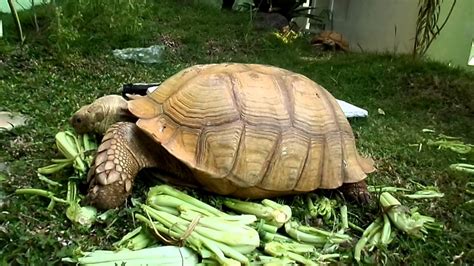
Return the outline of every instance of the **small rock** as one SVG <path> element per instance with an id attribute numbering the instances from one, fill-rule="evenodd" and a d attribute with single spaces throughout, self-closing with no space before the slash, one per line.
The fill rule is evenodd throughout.
<path id="1" fill-rule="evenodd" d="M 2 179 L 2 173 L 8 173 L 9 171 L 9 167 L 7 163 L 5 162 L 1 162 L 0 160 L 0 181 L 4 181 Z M 1 157 L 0 159 L 1 161 Z"/>

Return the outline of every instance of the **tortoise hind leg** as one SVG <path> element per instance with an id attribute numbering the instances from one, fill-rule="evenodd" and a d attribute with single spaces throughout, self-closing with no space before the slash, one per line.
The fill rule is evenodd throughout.
<path id="1" fill-rule="evenodd" d="M 366 204 L 370 203 L 371 199 L 371 196 L 367 188 L 367 184 L 365 180 L 363 180 L 358 182 L 352 183 L 346 183 L 342 185 L 339 189 L 349 200 L 354 201 L 360 204 Z"/>
<path id="2" fill-rule="evenodd" d="M 133 123 L 127 122 L 120 122 L 111 126 L 107 131 L 103 138 L 102 142 L 97 151 L 97 155 L 88 175 L 89 189 L 87 197 L 88 202 L 100 209 L 108 209 L 117 207 L 121 205 L 131 193 L 134 179 L 137 174 L 142 168 L 154 166 L 153 157 L 148 147 L 153 147 L 151 140 Z"/>

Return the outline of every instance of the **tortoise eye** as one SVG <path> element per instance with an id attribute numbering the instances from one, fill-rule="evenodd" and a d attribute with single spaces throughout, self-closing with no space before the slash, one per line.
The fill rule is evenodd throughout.
<path id="1" fill-rule="evenodd" d="M 81 123 L 82 121 L 83 120 L 79 117 L 78 118 L 77 117 L 75 121 L 77 122 L 75 123 Z"/>

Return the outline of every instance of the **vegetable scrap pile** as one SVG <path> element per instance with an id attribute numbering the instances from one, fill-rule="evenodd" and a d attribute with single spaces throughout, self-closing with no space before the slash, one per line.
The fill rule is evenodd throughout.
<path id="1" fill-rule="evenodd" d="M 449 150 L 463 156 L 460 158 L 463 162 L 452 163 L 449 167 L 452 170 L 462 172 L 469 174 L 474 174 L 474 145 L 464 143 L 461 138 L 449 136 L 443 134 L 439 134 L 433 139 L 428 139 L 426 143 L 430 146 L 434 146 L 441 150 Z M 422 131 L 425 133 L 433 134 L 436 132 L 427 128 Z M 422 144 L 419 144 L 419 150 L 421 151 Z"/>
<path id="2" fill-rule="evenodd" d="M 222 211 L 169 185 L 161 185 L 150 188 L 145 203 L 133 202 L 140 210 L 135 215 L 136 220 L 140 222 L 140 226 L 125 236 L 114 246 L 118 251 L 115 256 L 109 256 L 111 251 L 103 251 L 85 252 L 77 258 L 68 258 L 64 261 L 76 262 L 85 265 L 110 265 L 125 262 L 131 265 L 147 262 L 162 265 L 169 263 L 195 265 L 199 259 L 205 265 L 318 265 L 325 262 L 333 262 L 353 258 L 360 262 L 363 254 L 368 254 L 376 248 L 386 248 L 399 232 L 415 238 L 424 238 L 430 230 L 442 230 L 443 226 L 430 217 L 419 214 L 416 210 L 410 210 L 404 206 L 389 192 L 383 192 L 380 197 L 380 206 L 385 210 L 364 230 L 348 221 L 347 206 L 325 197 L 319 197 L 315 200 L 307 198 L 311 214 L 324 220 L 335 227 L 331 231 L 306 225 L 293 218 L 290 206 L 266 199 L 260 203 L 230 199 L 223 200 L 224 207 Z M 163 250 L 169 250 L 172 245 L 177 249 L 181 246 L 188 248 L 183 250 L 184 256 L 176 256 L 174 260 L 162 255 L 162 251 L 156 246 L 164 242 Z M 346 248 L 355 244 L 354 252 L 348 253 Z M 146 260 L 138 255 L 142 253 L 149 250 Z M 353 234 L 354 230 L 363 233 L 359 239 Z"/>
<path id="3" fill-rule="evenodd" d="M 448 166 L 449 170 L 470 176 L 474 176 L 474 145 L 468 143 L 464 143 L 461 139 L 462 138 L 449 136 L 443 134 L 439 134 L 435 135 L 437 133 L 433 130 L 429 129 L 423 129 L 422 132 L 431 136 L 424 141 L 428 146 L 435 147 L 439 150 L 449 151 L 458 156 L 449 156 L 457 159 Z M 472 196 L 474 195 L 474 181 L 470 181 L 465 183 L 465 189 L 466 193 Z M 419 144 L 415 144 L 420 152 L 421 152 L 423 146 L 423 142 Z M 474 199 L 469 199 L 466 203 L 470 204 L 474 203 Z"/>
<path id="4" fill-rule="evenodd" d="M 67 204 L 66 216 L 73 222 L 87 227 L 91 226 L 95 220 L 97 213 L 96 209 L 90 206 L 81 207 L 79 204 L 81 198 L 77 190 L 77 181 L 85 179 L 88 171 L 93 161 L 97 147 L 97 143 L 89 134 L 78 135 L 69 131 L 65 131 L 56 133 L 55 140 L 56 146 L 64 158 L 56 159 L 52 159 L 53 164 L 37 169 L 39 179 L 43 181 L 50 186 L 62 186 L 62 184 L 52 180 L 45 175 L 55 174 L 65 168 L 73 167 L 73 175 L 68 178 L 66 199 L 56 197 L 54 193 L 45 189 L 29 188 L 17 189 L 15 194 L 26 194 L 42 196 L 50 199 L 50 203 L 47 209 L 52 209 L 58 203 Z"/>
<path id="5" fill-rule="evenodd" d="M 109 250 L 97 250 L 90 252 L 78 251 L 74 257 L 64 258 L 64 262 L 74 262 L 83 265 L 119 265 L 123 263 L 127 265 L 213 265 L 317 265 L 324 263 L 355 260 L 366 261 L 377 251 L 383 251 L 396 242 L 398 235 L 420 239 L 428 237 L 430 231 L 442 231 L 444 226 L 431 217 L 420 214 L 417 209 L 411 209 L 401 203 L 399 199 L 404 201 L 439 198 L 445 196 L 434 186 L 426 186 L 415 184 L 416 191 L 406 188 L 369 186 L 380 209 L 374 220 L 362 224 L 368 224 L 367 228 L 362 228 L 355 223 L 357 216 L 352 214 L 341 198 L 330 198 L 319 195 L 307 195 L 305 199 L 306 215 L 321 222 L 318 226 L 293 216 L 292 208 L 282 202 L 266 199 L 259 201 L 245 201 L 228 198 L 223 198 L 221 208 L 217 208 L 181 190 L 168 185 L 159 185 L 150 188 L 143 203 L 133 198 L 132 203 L 136 210 L 134 217 L 138 224 L 137 228 L 127 234 Z M 39 177 L 50 186 L 62 186 L 46 176 L 55 174 L 69 167 L 74 169 L 73 174 L 68 180 L 66 200 L 59 198 L 53 193 L 47 190 L 30 188 L 18 189 L 17 193 L 43 196 L 50 199 L 49 208 L 53 208 L 55 203 L 67 204 L 66 216 L 77 225 L 88 227 L 92 226 L 98 217 L 95 209 L 88 206 L 80 206 L 81 195 L 77 194 L 76 182 L 85 179 L 98 144 L 88 135 L 77 135 L 67 131 L 56 134 L 56 145 L 65 158 L 53 160 L 53 165 L 38 169 Z"/>

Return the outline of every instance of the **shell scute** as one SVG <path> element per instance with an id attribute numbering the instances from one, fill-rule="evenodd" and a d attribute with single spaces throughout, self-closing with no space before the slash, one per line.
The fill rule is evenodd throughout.
<path id="1" fill-rule="evenodd" d="M 279 191 L 290 191 L 294 189 L 300 178 L 306 159 L 308 152 L 308 146 L 309 138 L 296 130 L 289 130 L 282 133 L 281 140 L 274 153 L 272 159 L 271 166 L 265 176 L 261 183 L 257 186 L 264 189 Z"/>
<path id="2" fill-rule="evenodd" d="M 181 89 L 171 96 L 163 104 L 163 112 L 167 114 L 170 118 L 185 126 L 195 128 L 201 128 L 205 126 L 214 126 L 235 121 L 240 118 L 240 114 L 236 108 L 232 92 L 232 84 L 228 75 L 224 73 L 208 74 L 193 78 L 193 81 L 182 85 Z"/>
<path id="3" fill-rule="evenodd" d="M 191 171 L 198 182 L 211 191 L 221 194 L 229 194 L 241 197 L 257 198 L 261 195 L 284 195 L 311 191 L 318 188 L 336 188 L 345 183 L 357 182 L 363 180 L 367 173 L 374 170 L 372 161 L 361 157 L 357 151 L 351 127 L 335 99 L 326 89 L 304 76 L 275 67 L 247 64 L 215 64 L 191 67 L 182 71 L 167 80 L 148 96 L 147 105 L 151 102 L 157 106 L 146 106 L 146 111 L 140 110 L 139 104 L 135 105 L 139 119 L 137 125 L 176 158 L 185 164 Z"/>
<path id="4" fill-rule="evenodd" d="M 251 187 L 260 183 L 264 176 L 269 166 L 273 154 L 279 142 L 280 132 L 271 127 L 259 128 L 255 126 L 247 126 L 244 131 L 232 173 L 227 178 L 242 187 Z"/>
<path id="5" fill-rule="evenodd" d="M 238 148 L 239 148 L 244 125 L 240 121 L 235 123 L 222 126 L 209 128 L 203 131 L 200 137 L 197 155 L 197 168 L 202 169 L 207 172 L 215 178 L 225 178 L 230 172 L 234 164 Z"/>

